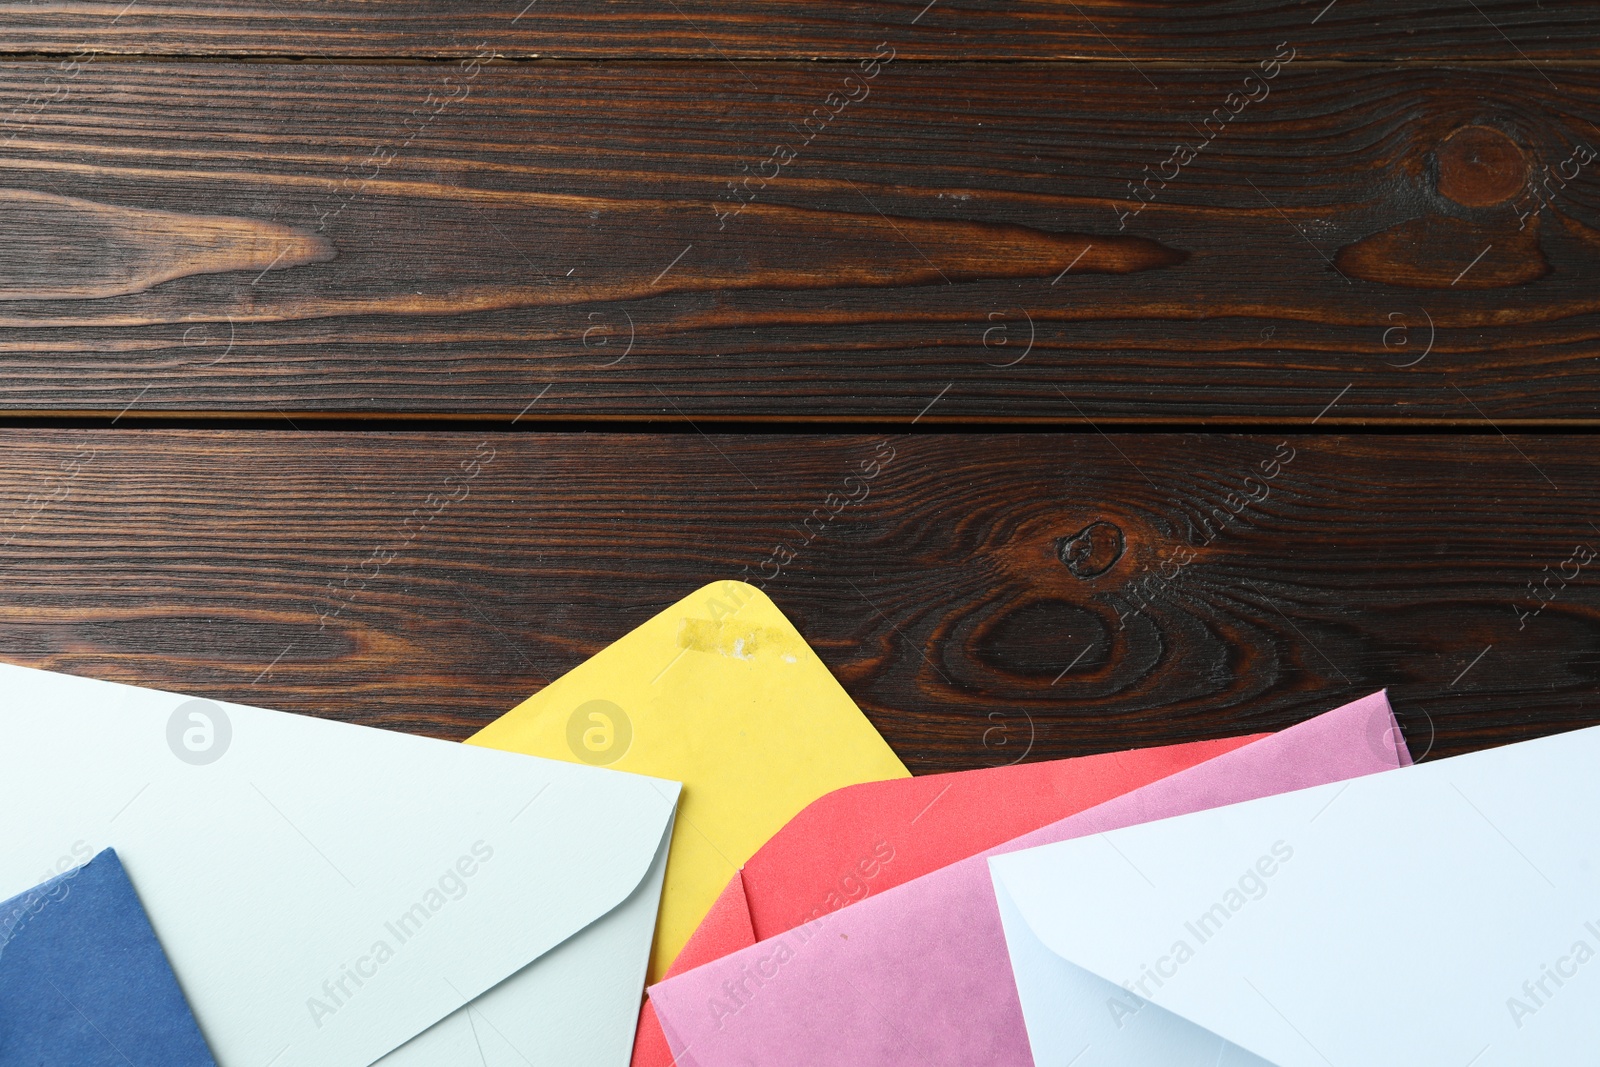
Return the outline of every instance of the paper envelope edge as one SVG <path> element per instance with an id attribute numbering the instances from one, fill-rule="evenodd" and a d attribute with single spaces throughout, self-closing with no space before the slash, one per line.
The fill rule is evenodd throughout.
<path id="1" fill-rule="evenodd" d="M 178 1050 L 185 1053 L 184 1062 L 217 1065 L 167 954 L 152 926 L 138 893 L 114 848 L 106 847 L 93 854 L 89 859 L 0 903 L 0 908 L 23 902 L 24 912 L 0 932 L 0 962 L 10 942 L 26 928 L 28 903 L 43 896 L 55 900 L 50 891 L 61 884 L 81 889 L 78 879 L 98 863 L 98 869 L 89 876 L 103 879 L 98 885 L 91 884 L 90 894 L 97 892 L 113 895 L 123 892 L 135 911 L 124 920 L 134 928 L 123 933 L 151 946 L 141 963 L 157 970 L 153 975 L 147 969 L 139 979 L 147 996 L 162 998 L 170 1024 L 163 1032 L 161 1053 L 169 1054 L 186 1041 L 192 1047 Z M 91 1021 L 75 1003 L 72 1007 L 118 1054 L 122 1053 L 97 1024 Z M 143 1012 L 148 1015 L 153 1006 L 146 1001 Z M 190 1053 L 199 1053 L 204 1059 L 196 1061 Z M 81 895 L 72 893 L 72 898 L 82 903 Z M 109 1022 L 102 1013 L 101 1023 Z M 0 911 L 0 923 L 6 915 Z"/>
<path id="2" fill-rule="evenodd" d="M 752 856 L 801 812 L 838 789 L 913 777 L 903 761 L 794 622 L 762 587 L 732 577 L 702 583 L 635 625 L 463 740 L 470 746 L 514 751 L 507 737 L 550 711 L 550 707 L 530 707 L 537 701 L 547 701 L 571 688 L 573 676 L 594 669 L 593 665 L 663 621 L 701 618 L 708 610 L 736 613 L 752 603 L 774 616 L 794 645 L 791 651 L 814 676 L 818 685 L 826 688 L 829 704 L 850 711 L 850 729 L 856 733 L 851 747 L 871 746 L 870 758 L 859 751 L 853 762 L 879 765 L 872 773 L 884 776 L 832 787 L 820 796 L 813 797 L 782 822 L 751 851 Z M 656 982 L 664 980 L 705 917 L 703 912 L 671 958 L 660 961 Z M 606 765 L 610 769 L 663 781 L 655 773 Z M 537 757 L 582 765 L 582 760 L 557 754 Z M 691 648 L 680 634 L 676 639 L 680 654 Z M 726 890 L 726 886 L 706 904 L 706 913 Z M 736 877 L 748 857 L 736 864 L 732 877 Z M 652 945 L 652 967 L 656 967 L 656 948 Z M 663 932 L 658 924 L 658 941 Z"/>
<path id="3" fill-rule="evenodd" d="M 991 856 L 989 867 L 1008 958 L 1013 961 L 1016 957 L 1016 944 L 1023 930 L 1040 951 L 1055 960 L 1088 973 L 1114 987 L 1105 976 L 1072 961 L 1048 944 L 1028 919 L 1022 907 L 1006 887 L 1005 882 L 996 870 Z M 1171 1016 L 1215 1039 L 1219 1044 L 1219 1058 L 1230 1045 L 1239 1051 L 1267 1062 L 1257 1053 L 1192 1019 L 1153 1001 L 1144 1001 L 1138 1012 L 1155 1011 Z M 1024 1028 L 1031 1054 L 1036 1062 L 1044 1062 L 1038 1049 L 1026 994 L 1013 962 L 1011 973 L 1024 1020 Z"/>
<path id="4" fill-rule="evenodd" d="M 631 963 L 631 972 L 623 983 L 642 995 L 654 929 L 654 915 L 659 908 L 661 887 L 675 814 L 674 812 L 644 878 L 620 903 L 501 982 L 470 1000 L 454 1011 L 375 1062 L 371 1067 L 432 1067 L 440 1061 L 430 1057 L 439 1050 L 426 1044 L 429 1034 L 448 1025 L 476 1008 L 484 1018 L 492 1018 L 483 1002 L 487 999 L 504 995 L 542 963 L 548 963 L 608 922 L 615 921 L 622 910 L 634 904 L 634 896 L 648 889 L 652 891 L 654 906 L 636 957 Z M 627 1042 L 618 1042 L 619 1049 L 631 1049 L 635 1043 L 640 1015 L 631 1002 L 617 1016 L 619 1026 L 629 1027 Z M 614 1061 L 586 1058 L 580 1062 L 586 1065 L 604 1062 L 612 1067 L 622 1067 L 628 1060 L 620 1058 Z M 530 992 L 510 994 L 519 998 L 543 993 L 534 983 L 527 983 Z M 506 1033 L 498 1034 L 520 1059 L 523 1054 Z"/>
<path id="5" fill-rule="evenodd" d="M 603 895 L 592 893 L 588 899 L 600 899 L 607 902 L 563 934 L 549 946 L 497 981 L 470 994 L 460 1006 L 438 1018 L 370 1061 L 366 1067 L 381 1067 L 385 1059 L 393 1055 L 434 1027 L 441 1025 L 494 990 L 511 981 L 616 912 L 651 878 L 657 857 L 664 848 L 669 849 L 676 824 L 678 803 L 681 797 L 682 783 L 632 772 L 614 771 L 612 773 L 651 780 L 660 792 L 663 785 L 670 788 L 670 796 L 662 795 L 667 801 L 661 828 L 648 852 L 641 850 L 642 862 L 637 872 L 621 878 Z M 545 760 L 549 758 L 496 749 L 488 749 L 528 759 Z M 640 971 L 639 980 L 641 999 L 644 987 L 644 972 Z M 645 947 L 646 967 L 653 938 Z M 655 910 L 659 915 L 660 897 L 658 893 Z M 637 1012 L 633 1018 L 637 1025 Z"/>
<path id="6" fill-rule="evenodd" d="M 629 862 L 627 874 L 617 876 L 613 885 L 589 893 L 583 900 L 604 902 L 602 906 L 584 909 L 585 917 L 570 929 L 560 931 L 553 943 L 495 982 L 468 993 L 462 1008 L 535 963 L 620 907 L 649 876 L 657 852 L 674 827 L 683 783 L 636 772 L 619 771 L 479 745 L 472 748 L 497 754 L 490 758 L 525 759 L 581 768 L 595 776 L 616 775 L 649 781 L 664 803 L 649 813 L 660 824 L 649 836 L 653 843 L 648 851 L 641 848 L 638 863 Z M 152 694 L 178 701 L 205 699 L 228 711 L 286 717 L 313 730 L 369 730 L 410 743 L 423 743 L 456 749 L 466 747 L 454 742 L 333 719 L 293 713 L 220 699 L 203 698 L 154 687 L 107 680 L 0 661 L 0 679 L 12 672 L 54 680 L 60 680 L 121 695 L 128 691 L 140 694 Z M 460 1010 L 460 1006 L 412 1029 L 400 1042 L 382 1050 L 367 1064 L 374 1064 Z M 153 928 L 158 923 L 150 902 L 141 895 L 141 903 Z M 169 957 L 169 961 L 181 990 L 185 980 Z M 204 1031 L 204 1020 L 196 1016 Z M 73 694 L 67 700 L 81 699 Z M 119 856 L 119 865 L 127 867 Z"/>
<path id="7" fill-rule="evenodd" d="M 1221 763 L 1226 768 L 1241 760 L 1251 767 L 1264 789 L 1277 776 L 1273 770 L 1283 749 L 1296 753 L 1309 744 L 1321 753 L 1306 787 L 1387 771 L 1408 762 L 1386 691 L 1378 689 L 1255 741 L 1108 801 L 1098 807 L 1128 804 L 1145 790 L 1160 790 L 1165 783 L 1200 773 L 1201 769 Z M 661 1026 L 675 1048 L 680 1048 L 679 1064 L 688 1064 L 689 1045 L 676 1023 L 688 1017 L 686 1010 L 660 1010 L 665 1001 L 651 988 Z M 1061 825 L 1057 823 L 1017 838 L 998 849 L 981 854 L 986 859 L 1013 848 L 1029 848 L 1038 837 Z M 1285 786 L 1273 785 L 1263 795 L 1284 791 Z M 685 976 L 663 981 L 656 986 L 682 981 Z M 1084 818 L 1095 807 L 1067 819 Z M 898 892 L 911 883 L 906 883 L 891 891 Z M 1340 742 L 1333 747 L 1325 743 L 1331 740 Z M 937 871 L 922 877 L 937 876 Z M 886 894 L 875 897 L 881 902 Z"/>
<path id="8" fill-rule="evenodd" d="M 1006 765 L 864 782 L 839 787 L 810 802 L 756 851 L 729 883 L 666 972 L 658 980 L 662 982 L 761 941 L 755 929 L 755 915 L 747 885 L 747 873 L 752 866 L 759 867 L 776 846 L 795 845 L 794 837 L 824 833 L 834 809 L 876 804 L 885 794 L 907 788 L 925 787 L 939 798 L 938 783 L 970 785 L 982 781 L 978 791 L 1004 792 L 1014 786 L 1010 779 L 1017 765 Z M 1025 765 L 1035 769 L 1090 761 L 1115 763 L 1125 756 L 1150 757 L 1160 753 L 1175 759 L 1179 754 L 1215 750 L 1172 773 L 1270 736 L 1263 733 L 1101 753 Z M 648 998 L 641 1011 L 631 1067 L 674 1067 L 675 1063 L 661 1021 Z M 979 846 L 951 862 L 967 859 L 995 845 Z M 794 928 L 790 926 L 767 935 L 772 937 Z"/>
<path id="9" fill-rule="evenodd" d="M 1064 959 L 1048 946 L 1023 916 L 1022 911 L 1001 880 L 995 876 L 991 865 L 991 876 L 1008 957 L 1013 961 L 1012 975 L 1025 1022 L 1025 1031 L 1029 1044 L 1030 1053 L 1036 1063 L 1046 1062 L 1037 1045 L 1032 1017 L 1014 962 L 1019 950 L 1018 946 L 1023 934 L 1039 947 L 1040 952 L 1056 961 Z M 1178 1019 L 1216 1041 L 1219 1047 L 1218 1062 L 1230 1046 L 1250 1056 L 1254 1054 L 1199 1024 L 1153 1002 L 1145 1001 L 1139 1008 L 1131 1010 L 1129 1014 L 1151 1011 L 1165 1014 Z M 1149 1061 L 1141 1058 L 1140 1063 Z"/>
<path id="10" fill-rule="evenodd" d="M 1116 980 L 1095 967 L 1074 959 L 1041 932 L 1028 907 L 1007 883 L 1007 871 L 1026 853 L 1041 848 L 1048 848 L 1063 841 L 1035 846 L 1013 852 L 991 855 L 986 860 L 991 883 L 997 899 L 1002 893 L 1008 898 L 1017 917 L 1026 927 L 1031 937 L 1053 956 L 1070 966 L 1078 968 L 1115 986 Z M 1392 743 L 1397 765 L 1392 770 L 1402 771 L 1415 765 L 1384 688 L 1334 709 L 1330 714 L 1379 698 L 1391 724 L 1387 743 Z M 1331 779 L 1280 793 L 1271 793 L 1153 820 L 1157 822 L 1194 817 L 1241 805 L 1276 799 L 1311 789 L 1326 788 L 1355 779 Z M 1149 1004 L 1171 1014 L 1235 1047 L 1264 1060 L 1269 1060 L 1246 1036 L 1225 1034 L 1169 1006 L 1150 999 Z M 1386 774 L 1389 770 L 1378 770 L 1355 775 L 1360 778 Z M 1010 952 L 1010 934 L 1007 929 L 1007 951 Z M 1016 983 L 1016 974 L 1013 968 L 1012 979 Z M 1020 986 L 1017 992 L 1021 1000 Z"/>
<path id="11" fill-rule="evenodd" d="M 553 689 L 566 686 L 573 675 L 592 667 L 595 662 L 665 618 L 686 618 L 691 605 L 703 597 L 710 599 L 693 606 L 703 607 L 711 600 L 718 600 L 718 606 L 727 608 L 718 598 L 730 586 L 739 590 L 739 598 L 735 600 L 734 613 L 753 600 L 775 614 L 796 640 L 799 654 L 807 656 L 821 677 L 829 683 L 833 695 L 845 702 L 871 731 L 881 747 L 878 757 L 887 755 L 897 772 L 889 778 L 875 781 L 911 778 L 912 774 L 888 742 L 790 617 L 761 587 L 735 578 L 714 580 L 700 585 L 652 614 L 554 678 L 464 739 L 462 743 L 495 749 L 498 736 L 532 714 L 540 714 L 527 707 Z M 541 758 L 582 764 L 581 760 L 555 756 L 541 756 Z M 680 652 L 694 647 L 684 644 L 681 634 L 678 639 Z M 623 773 L 644 774 L 637 770 Z"/>

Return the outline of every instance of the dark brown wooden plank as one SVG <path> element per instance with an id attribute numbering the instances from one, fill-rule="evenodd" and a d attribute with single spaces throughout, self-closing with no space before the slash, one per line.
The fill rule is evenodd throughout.
<path id="1" fill-rule="evenodd" d="M 888 39 L 907 57 L 947 59 L 1257 60 L 1287 38 L 1321 58 L 1398 60 L 1411 58 L 1507 60 L 1593 59 L 1597 28 L 1592 6 L 1577 0 L 1480 0 L 1475 4 L 1441 4 L 1415 0 L 1294 0 L 1207 0 L 1155 5 L 1116 0 L 1081 4 L 983 0 L 814 0 L 806 3 L 760 0 L 713 4 L 691 0 L 610 0 L 602 4 L 567 4 L 545 0 L 413 0 L 409 2 L 246 0 L 208 5 L 173 0 L 13 3 L 5 8 L 3 46 L 10 51 L 53 52 L 84 48 L 136 54 L 408 57 L 495 54 L 511 57 L 692 57 L 709 59 L 855 57 Z"/>
<path id="2" fill-rule="evenodd" d="M 1600 595 L 1597 584 L 1600 448 L 1592 438 L 1095 435 L 829 437 L 654 435 L 230 433 L 167 431 L 5 431 L 0 442 L 0 647 L 11 661 L 459 739 L 700 583 L 743 574 L 768 577 L 766 586 L 914 770 L 927 772 L 1276 728 L 1386 685 L 1417 753 L 1435 756 L 1600 722 Z"/>
<path id="3" fill-rule="evenodd" d="M 1600 168 L 1585 157 L 1600 143 L 1600 71 L 1560 69 L 1555 90 L 1539 74 L 1502 68 L 1372 69 L 1295 63 L 1248 83 L 1237 69 L 1158 70 L 1159 91 L 1130 68 L 1095 65 L 915 65 L 756 64 L 745 79 L 725 64 L 488 66 L 467 80 L 453 66 L 93 63 L 62 81 L 49 64 L 0 64 L 0 114 L 36 100 L 0 137 L 0 414 L 218 415 L 514 417 L 548 385 L 532 418 L 983 420 L 1055 421 L 1534 423 L 1599 416 Z M 776 170 L 773 177 L 737 215 L 729 183 Z M 844 109 L 810 136 L 800 124 L 812 106 Z M 1173 149 L 1208 142 L 1186 166 Z M 797 155 L 785 166 L 770 162 L 776 144 Z M 822 106 L 836 89 L 864 99 Z"/>

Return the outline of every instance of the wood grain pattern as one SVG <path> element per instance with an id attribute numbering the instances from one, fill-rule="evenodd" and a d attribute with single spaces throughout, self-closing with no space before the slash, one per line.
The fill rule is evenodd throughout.
<path id="1" fill-rule="evenodd" d="M 128 208 L 51 194 L 12 189 L 0 191 L 0 228 L 8 238 L 0 254 L 0 301 L 83 301 L 138 294 L 167 282 L 198 275 L 289 269 L 334 258 L 334 247 L 322 236 L 256 220 Z"/>
<path id="2" fill-rule="evenodd" d="M 64 79 L 52 64 L 0 64 L 0 112 L 14 115 L 0 166 L 9 219 L 44 233 L 64 197 L 167 220 L 147 241 L 204 242 L 208 216 L 328 245 L 260 272 L 268 241 L 231 272 L 193 274 L 115 297 L 59 299 L 68 269 L 30 257 L 36 294 L 0 303 L 0 414 L 382 416 L 513 418 L 548 385 L 534 418 L 750 419 L 1006 422 L 1541 424 L 1599 418 L 1600 194 L 1592 145 L 1600 144 L 1600 71 L 1560 68 L 1551 77 L 1506 68 L 1317 67 L 1286 51 L 1249 69 L 1160 69 L 1158 90 L 1127 65 L 760 64 L 742 73 L 724 64 L 460 66 L 93 63 Z M 152 249 L 105 246 L 118 271 Z"/>
<path id="3" fill-rule="evenodd" d="M 384 0 L 240 0 L 203 6 L 190 0 L 64 0 L 41 5 L 16 1 L 3 6 L 6 44 L 15 51 L 62 52 L 80 48 L 143 54 L 314 56 L 463 56 L 483 47 L 508 57 L 827 58 L 865 54 L 887 37 L 909 56 L 931 58 L 1159 60 L 1173 58 L 1252 61 L 1289 37 L 1325 58 L 1375 60 L 1474 59 L 1593 59 L 1597 32 L 1592 7 L 1580 0 L 1477 0 L 1476 4 L 1444 5 L 1416 0 L 1295 0 L 1286 4 L 1249 0 L 1205 0 L 1153 5 L 1110 0 L 1058 3 L 1039 0 L 812 0 L 803 4 L 773 0 L 713 4 L 691 0 L 610 0 L 603 4 L 564 4 L 547 0 Z"/>
<path id="4" fill-rule="evenodd" d="M 1597 26 L 1590 3 L 1197 0 L 1183 5 L 956 0 L 561 4 L 249 0 L 204 8 L 175 0 L 0 5 L 0 421 L 85 415 L 115 420 L 118 430 L 0 430 L 0 655 L 18 662 L 459 739 L 701 583 L 741 575 L 762 581 L 916 772 L 983 766 L 1276 728 L 1387 684 L 1415 751 L 1434 757 L 1598 722 L 1600 455 L 1591 436 L 1105 436 L 1081 423 L 1578 427 L 1600 425 L 1600 208 Z M 155 417 L 301 420 L 676 420 L 682 434 L 368 434 L 127 430 Z M 705 436 L 723 420 L 944 425 L 1053 422 L 1082 432 L 1026 435 Z"/>
<path id="5" fill-rule="evenodd" d="M 395 434 L 51 430 L 0 434 L 0 648 L 10 661 L 459 739 L 662 608 L 709 580 L 755 574 L 916 772 L 968 767 L 1276 728 L 1386 685 L 1417 753 L 1438 756 L 1599 722 L 1600 604 L 1593 553 L 1600 543 L 1600 450 L 1591 438 L 1092 435 L 830 437 L 657 435 Z"/>

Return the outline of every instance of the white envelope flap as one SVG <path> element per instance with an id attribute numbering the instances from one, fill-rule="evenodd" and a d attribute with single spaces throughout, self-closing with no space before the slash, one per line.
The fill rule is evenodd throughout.
<path id="1" fill-rule="evenodd" d="M 1034 935 L 1057 956 L 1123 989 L 1129 1012 L 1148 1000 L 1282 1067 L 1365 1065 L 1579 1063 L 1600 1041 L 1600 960 L 1600 862 L 1600 729 L 1592 729 L 1135 826 L 993 858 L 990 870 Z"/>
<path id="2" fill-rule="evenodd" d="M 1273 1066 L 1212 1033 L 1057 956 L 1039 940 L 1018 911 L 1002 883 L 996 881 L 995 892 L 1035 1064 L 1070 1064 L 1074 1067 L 1269 1067 Z"/>
<path id="3" fill-rule="evenodd" d="M 0 664 L 0 807 L 13 814 L 0 853 L 0 898 L 35 884 L 46 874 L 110 845 L 118 849 L 216 1056 L 227 1067 L 364 1067 L 517 971 L 622 903 L 644 878 L 669 827 L 678 783 L 334 722 Z"/>

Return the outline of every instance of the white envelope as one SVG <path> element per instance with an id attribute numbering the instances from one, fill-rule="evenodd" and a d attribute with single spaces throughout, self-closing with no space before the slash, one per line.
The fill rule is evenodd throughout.
<path id="1" fill-rule="evenodd" d="M 1030 1036 L 1039 1063 L 1051 1063 L 1076 1040 L 1063 1011 L 1052 1019 L 1050 1006 L 1073 981 L 1096 983 L 1090 1045 L 1122 1042 L 1108 1062 L 1136 1065 L 1201 1062 L 1148 1055 L 1131 1035 L 1165 1027 L 1180 1033 L 1192 1054 L 1205 1039 L 1224 1062 L 1257 1063 L 1250 1054 L 1282 1067 L 1512 1067 L 1593 1064 L 1600 1037 L 1600 727 L 1067 841 L 991 859 Z"/>
<path id="2" fill-rule="evenodd" d="M 8 827 L 0 847 L 0 899 L 20 891 L 106 847 L 116 847 L 221 1067 L 366 1067 L 422 1033 L 392 1058 L 396 1063 L 537 1062 L 558 1049 L 562 1064 L 627 1064 L 679 784 L 568 763 L 0 664 L 0 803 Z M 548 998 L 533 1021 L 502 1011 L 518 989 L 542 989 Z M 471 1056 L 453 1055 L 452 1039 L 472 1036 Z"/>
<path id="3" fill-rule="evenodd" d="M 1034 1062 L 1039 1065 L 1082 1067 L 1272 1067 L 1264 1060 L 1170 1012 L 1147 1002 L 1137 1006 L 1121 988 L 1055 954 L 1033 931 L 1004 887 L 996 880 L 996 897 Z"/>

